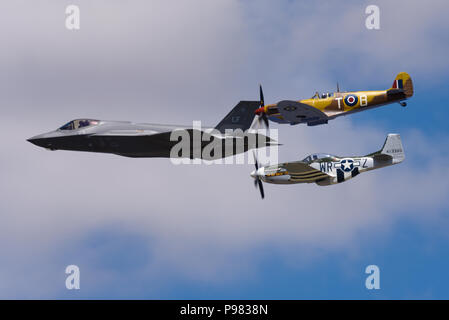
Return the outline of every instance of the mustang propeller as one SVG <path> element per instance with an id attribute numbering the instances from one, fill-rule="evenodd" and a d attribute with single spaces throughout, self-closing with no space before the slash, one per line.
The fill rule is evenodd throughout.
<path id="1" fill-rule="evenodd" d="M 265 112 L 265 108 L 264 97 L 262 87 L 262 85 L 259 85 L 260 89 L 260 108 L 258 108 L 255 112 L 258 116 L 258 120 L 259 128 L 261 128 L 261 124 L 262 122 L 267 130 L 269 127 L 269 121 Z"/>
<path id="2" fill-rule="evenodd" d="M 255 179 L 254 182 L 255 187 L 259 189 L 262 199 L 264 199 L 264 190 L 262 181 L 259 175 L 258 174 L 259 165 L 257 159 L 255 152 L 253 150 L 253 155 L 255 162 L 255 166 L 256 170 L 254 170 L 251 174 L 251 176 Z"/>

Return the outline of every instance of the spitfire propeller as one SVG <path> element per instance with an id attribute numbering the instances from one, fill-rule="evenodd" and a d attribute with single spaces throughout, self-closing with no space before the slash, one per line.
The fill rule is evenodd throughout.
<path id="1" fill-rule="evenodd" d="M 262 199 L 264 199 L 264 190 L 262 181 L 259 175 L 258 174 L 259 165 L 258 162 L 255 152 L 253 150 L 253 155 L 255 163 L 255 167 L 257 169 L 251 173 L 251 176 L 255 179 L 254 182 L 255 187 L 259 189 Z"/>
<path id="2" fill-rule="evenodd" d="M 260 91 L 260 108 L 258 108 L 255 112 L 258 116 L 258 120 L 259 128 L 263 127 L 261 126 L 262 122 L 267 130 L 269 127 L 269 121 L 265 112 L 265 108 L 264 97 L 262 87 L 262 85 L 259 85 Z"/>

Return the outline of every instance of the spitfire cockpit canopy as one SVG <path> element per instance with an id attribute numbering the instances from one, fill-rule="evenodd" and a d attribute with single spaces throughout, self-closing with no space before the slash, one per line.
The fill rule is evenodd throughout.
<path id="1" fill-rule="evenodd" d="M 330 93 L 328 92 L 320 94 L 319 92 L 316 92 L 314 96 L 313 95 L 312 99 L 325 99 L 330 98 L 334 96 L 334 93 Z"/>
<path id="2" fill-rule="evenodd" d="M 311 162 L 321 159 L 329 158 L 333 159 L 337 158 L 336 156 L 328 154 L 322 153 L 315 153 L 317 154 L 312 154 L 303 159 L 302 162 L 310 163 Z"/>
<path id="3" fill-rule="evenodd" d="M 96 125 L 99 123 L 99 120 L 87 119 L 75 119 L 77 120 L 73 120 L 67 123 L 58 129 L 59 130 L 74 130 L 79 129 L 85 127 Z"/>

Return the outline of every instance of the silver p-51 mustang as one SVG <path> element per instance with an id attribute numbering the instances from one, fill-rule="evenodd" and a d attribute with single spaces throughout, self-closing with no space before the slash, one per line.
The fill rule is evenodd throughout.
<path id="1" fill-rule="evenodd" d="M 250 174 L 255 180 L 255 185 L 259 187 L 263 199 L 264 195 L 262 182 L 278 184 L 314 183 L 323 186 L 340 183 L 350 179 L 363 172 L 388 166 L 400 163 L 405 159 L 401 138 L 399 134 L 388 134 L 382 149 L 376 152 L 364 156 L 342 157 L 326 154 L 313 154 L 300 161 L 290 162 L 269 166 L 259 167 L 256 159 L 256 169 Z"/>

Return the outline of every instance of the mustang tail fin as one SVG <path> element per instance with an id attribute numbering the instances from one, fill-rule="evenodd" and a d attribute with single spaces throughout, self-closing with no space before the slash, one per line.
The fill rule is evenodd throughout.
<path id="1" fill-rule="evenodd" d="M 400 135 L 398 134 L 388 134 L 388 135 L 382 148 L 379 153 L 383 155 L 387 155 L 392 157 L 392 160 L 393 164 L 399 163 L 403 161 L 405 159 L 405 155 L 404 153 Z"/>
<path id="2" fill-rule="evenodd" d="M 240 101 L 221 121 L 215 128 L 224 134 L 226 129 L 233 129 L 231 130 L 240 129 L 243 131 L 247 130 L 251 125 L 254 119 L 255 115 L 255 110 L 260 107 L 260 101 Z"/>
<path id="3" fill-rule="evenodd" d="M 396 77 L 391 88 L 389 89 L 398 90 L 403 90 L 404 93 L 407 99 L 414 95 L 412 94 L 414 93 L 412 80 L 410 76 L 405 72 L 400 72 Z"/>

